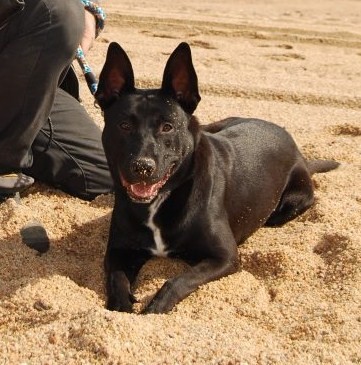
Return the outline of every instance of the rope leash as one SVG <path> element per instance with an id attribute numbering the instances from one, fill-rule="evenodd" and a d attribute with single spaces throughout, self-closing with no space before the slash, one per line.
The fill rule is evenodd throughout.
<path id="1" fill-rule="evenodd" d="M 94 73 L 86 61 L 84 53 L 80 45 L 77 49 L 76 54 L 76 58 L 81 68 L 90 92 L 94 95 L 96 91 L 98 86 L 98 82 Z"/>
<path id="2" fill-rule="evenodd" d="M 92 94 L 94 95 L 96 91 L 98 86 L 98 82 L 95 75 L 87 62 L 83 51 L 80 45 L 76 52 L 76 58 L 81 69 L 83 73 L 89 89 Z M 106 15 L 102 8 L 94 2 L 87 0 L 81 0 L 82 4 L 83 4 L 85 9 L 90 12 L 95 16 L 96 20 L 96 38 L 104 27 Z"/>

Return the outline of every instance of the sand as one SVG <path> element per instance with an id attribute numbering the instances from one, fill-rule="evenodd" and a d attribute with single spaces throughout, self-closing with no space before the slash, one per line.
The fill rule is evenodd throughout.
<path id="1" fill-rule="evenodd" d="M 355 0 L 272 0 L 264 1 L 225 0 L 219 1 L 110 0 L 102 2 L 109 15 L 106 27 L 87 58 L 98 74 L 101 68 L 109 42 L 118 41 L 132 58 L 138 87 L 159 87 L 164 66 L 169 55 L 182 40 L 190 43 L 199 80 L 202 99 L 196 114 L 203 124 L 228 116 L 251 116 L 273 121 L 290 131 L 307 158 L 335 159 L 342 164 L 337 170 L 314 177 L 316 203 L 307 213 L 281 228 L 260 230 L 238 248 L 242 269 L 235 274 L 203 286 L 165 315 L 140 315 L 139 311 L 166 279 L 188 268 L 181 261 L 154 259 L 143 268 L 134 288 L 138 302 L 134 315 L 105 311 L 102 262 L 106 244 L 113 196 L 101 196 L 92 202 L 84 202 L 38 182 L 24 195 L 20 207 L 11 198 L 0 206 L 0 364 L 251 364 L 361 364 L 361 275 L 360 271 L 361 221 L 361 1 Z M 50 250 L 43 256 L 23 245 L 19 232 L 21 227 L 32 219 L 40 220 L 47 229 L 51 242 Z M 82 97 L 85 105 L 99 125 L 103 125 L 100 111 L 93 106 L 92 97 L 82 81 Z"/>

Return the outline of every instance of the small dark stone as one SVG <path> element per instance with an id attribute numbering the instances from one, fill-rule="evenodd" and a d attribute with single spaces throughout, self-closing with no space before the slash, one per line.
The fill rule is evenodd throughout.
<path id="1" fill-rule="evenodd" d="M 22 237 L 23 243 L 30 248 L 35 250 L 42 254 L 47 252 L 50 246 L 50 242 L 46 231 L 42 224 L 38 222 L 34 221 L 29 223 L 20 230 L 20 233 Z"/>

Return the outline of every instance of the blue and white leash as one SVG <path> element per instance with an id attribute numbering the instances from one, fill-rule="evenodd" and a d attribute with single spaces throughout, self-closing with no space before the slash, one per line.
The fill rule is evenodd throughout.
<path id="1" fill-rule="evenodd" d="M 80 45 L 76 52 L 76 58 L 81 68 L 90 91 L 94 95 L 96 91 L 98 86 L 98 82 L 95 75 L 87 62 L 83 51 Z M 81 0 L 82 3 L 87 11 L 91 12 L 95 16 L 96 20 L 96 38 L 102 30 L 103 30 L 106 16 L 102 8 L 93 2 L 88 0 Z"/>
<path id="2" fill-rule="evenodd" d="M 94 73 L 88 64 L 85 58 L 85 56 L 82 48 L 80 45 L 77 49 L 76 54 L 76 58 L 81 68 L 90 92 L 94 95 L 97 90 L 98 85 L 98 81 Z"/>

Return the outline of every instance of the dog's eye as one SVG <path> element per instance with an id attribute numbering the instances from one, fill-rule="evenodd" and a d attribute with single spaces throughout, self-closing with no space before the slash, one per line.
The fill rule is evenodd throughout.
<path id="1" fill-rule="evenodd" d="M 161 130 L 163 133 L 167 133 L 173 130 L 173 126 L 169 123 L 164 123 L 162 126 Z"/>
<path id="2" fill-rule="evenodd" d="M 123 122 L 119 124 L 119 126 L 122 130 L 126 131 L 130 131 L 132 128 L 132 127 L 131 123 L 127 122 Z"/>

